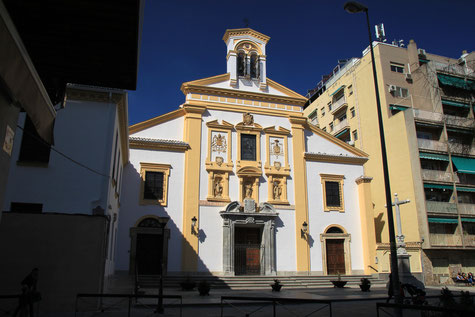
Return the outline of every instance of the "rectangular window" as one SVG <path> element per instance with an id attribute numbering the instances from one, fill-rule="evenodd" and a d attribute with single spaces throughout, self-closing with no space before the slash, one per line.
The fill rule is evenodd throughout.
<path id="1" fill-rule="evenodd" d="M 355 117 L 356 112 L 355 114 L 355 108 L 353 107 L 351 108 L 350 109 L 351 116 L 352 118 Z"/>
<path id="2" fill-rule="evenodd" d="M 327 107 L 328 105 L 328 110 L 331 111 L 332 109 L 332 102 L 328 102 Z"/>
<path id="3" fill-rule="evenodd" d="M 170 172 L 171 166 L 167 164 L 147 163 L 140 162 L 141 169 L 140 172 L 141 177 L 141 181 L 140 204 L 145 205 L 152 204 L 165 206 L 167 205 L 168 189 L 168 180 Z"/>
<path id="4" fill-rule="evenodd" d="M 48 163 L 50 158 L 50 151 L 51 147 L 39 136 L 33 123 L 30 118 L 26 115 L 25 124 L 23 130 L 23 134 L 19 157 L 18 161 L 23 162 Z"/>
<path id="5" fill-rule="evenodd" d="M 404 67 L 401 65 L 391 64 L 390 67 L 391 71 L 399 73 L 404 73 Z"/>
<path id="6" fill-rule="evenodd" d="M 42 213 L 43 209 L 43 204 L 37 203 L 28 203 L 12 202 L 10 207 L 10 211 L 12 212 L 25 213 Z"/>
<path id="7" fill-rule="evenodd" d="M 256 161 L 256 135 L 248 134 L 241 134 L 241 160 Z"/>
<path id="8" fill-rule="evenodd" d="M 322 107 L 321 110 L 321 116 L 323 117 L 325 114 L 325 107 Z"/>
<path id="9" fill-rule="evenodd" d="M 345 114 L 344 114 L 338 118 L 339 122 L 342 122 L 346 120 L 347 118 L 346 112 Z"/>
<path id="10" fill-rule="evenodd" d="M 324 174 L 320 174 L 323 192 L 323 207 L 325 212 L 334 211 L 344 212 L 343 184 L 344 180 L 344 176 L 342 175 Z"/>
<path id="11" fill-rule="evenodd" d="M 326 181 L 325 183 L 326 199 L 326 205 L 329 207 L 339 207 L 341 206 L 340 193 L 340 186 L 339 182 L 330 181 Z"/>
<path id="12" fill-rule="evenodd" d="M 353 94 L 353 90 L 352 85 L 349 85 L 347 89 L 348 89 L 348 95 L 352 95 Z"/>
<path id="13" fill-rule="evenodd" d="M 323 126 L 322 130 L 326 132 L 327 131 L 325 126 L 324 128 Z"/>
<path id="14" fill-rule="evenodd" d="M 332 132 L 333 130 L 333 123 L 330 123 L 329 126 L 329 131 Z"/>
<path id="15" fill-rule="evenodd" d="M 353 141 L 359 140 L 358 139 L 358 135 L 357 130 L 355 130 L 352 132 L 353 136 Z"/>
<path id="16" fill-rule="evenodd" d="M 394 86 L 395 89 L 391 91 L 391 92 L 394 97 L 405 98 L 409 96 L 409 90 L 407 88 L 397 87 L 399 86 Z"/>
<path id="17" fill-rule="evenodd" d="M 144 193 L 143 198 L 146 199 L 160 200 L 163 199 L 163 182 L 164 176 L 162 172 L 157 172 L 147 171 L 146 173 L 145 171 L 145 176 Z"/>

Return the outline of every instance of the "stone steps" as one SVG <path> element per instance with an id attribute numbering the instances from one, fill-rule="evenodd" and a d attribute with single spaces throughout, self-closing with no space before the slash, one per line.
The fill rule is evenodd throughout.
<path id="1" fill-rule="evenodd" d="M 207 281 L 213 289 L 267 289 L 277 278 L 285 288 L 311 288 L 334 287 L 330 280 L 337 280 L 338 276 L 232 276 L 228 277 L 206 276 L 193 276 L 189 278 L 197 283 L 203 281 Z M 368 278 L 371 282 L 373 286 L 385 286 L 387 282 L 367 275 L 347 275 L 340 278 L 346 281 L 348 286 L 353 285 L 355 286 L 360 284 L 360 279 L 364 277 Z M 139 284 L 141 289 L 154 289 L 158 288 L 159 282 L 158 276 L 149 275 L 145 276 L 139 276 Z M 167 276 L 164 280 L 164 288 L 180 288 L 180 283 L 188 278 L 184 276 Z"/>

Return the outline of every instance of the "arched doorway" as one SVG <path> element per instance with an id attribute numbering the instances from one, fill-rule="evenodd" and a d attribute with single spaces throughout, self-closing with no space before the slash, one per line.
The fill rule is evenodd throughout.
<path id="1" fill-rule="evenodd" d="M 349 243 L 351 237 L 344 228 L 338 225 L 330 225 L 321 236 L 323 260 L 323 264 L 324 274 L 328 275 L 347 274 L 351 274 L 351 266 L 350 247 Z"/>
<path id="2" fill-rule="evenodd" d="M 170 218 L 164 218 L 153 216 L 146 216 L 141 218 L 136 222 L 135 226 L 130 229 L 131 244 L 130 257 L 130 274 L 147 275 L 158 275 L 166 272 L 168 248 L 169 230 L 164 227 Z"/>

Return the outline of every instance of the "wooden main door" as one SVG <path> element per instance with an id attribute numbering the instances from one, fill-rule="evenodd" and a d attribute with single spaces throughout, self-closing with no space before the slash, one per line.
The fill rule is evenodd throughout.
<path id="1" fill-rule="evenodd" d="M 261 243 L 261 233 L 260 228 L 235 227 L 235 275 L 259 275 L 260 273 Z"/>
<path id="2" fill-rule="evenodd" d="M 345 267 L 344 244 L 344 239 L 326 239 L 326 245 L 327 267 L 327 274 L 329 275 L 342 274 L 346 274 Z"/>

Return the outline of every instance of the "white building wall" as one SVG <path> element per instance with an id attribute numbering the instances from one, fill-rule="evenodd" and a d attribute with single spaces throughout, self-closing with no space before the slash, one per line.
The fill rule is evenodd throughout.
<path id="1" fill-rule="evenodd" d="M 219 213 L 220 211 L 224 210 L 224 207 L 219 207 L 201 206 L 199 212 L 199 217 L 200 221 L 199 226 L 199 248 L 198 271 L 205 273 L 221 273 L 223 269 L 223 220 Z"/>
<path id="2" fill-rule="evenodd" d="M 352 270 L 364 270 L 361 227 L 357 185 L 354 181 L 363 174 L 363 167 L 356 165 L 319 162 L 311 162 L 307 161 L 307 187 L 309 219 L 309 232 L 313 242 L 310 250 L 311 262 L 311 271 L 321 272 L 323 268 L 322 244 L 320 240 L 320 236 L 329 225 L 336 224 L 341 225 L 351 236 L 350 246 Z M 343 189 L 345 212 L 336 211 L 326 212 L 323 209 L 323 193 L 320 174 L 328 174 L 345 175 Z"/>
<path id="3" fill-rule="evenodd" d="M 279 215 L 275 222 L 276 234 L 276 264 L 277 274 L 285 274 L 285 272 L 290 272 L 292 273 L 296 271 L 296 257 L 295 224 L 295 210 L 276 209 Z"/>
<path id="4" fill-rule="evenodd" d="M 50 159 L 47 167 L 17 165 L 23 133 L 19 128 L 16 132 L 9 176 L 9 185 L 6 195 L 3 210 L 10 210 L 10 202 L 42 203 L 44 212 L 80 213 L 91 214 L 93 209 L 98 205 L 107 210 L 109 174 L 116 110 L 115 104 L 69 100 L 64 108 L 57 113 L 54 131 L 55 143 L 54 148 L 81 164 L 99 173 L 93 172 L 60 155 L 52 150 L 50 154 Z M 19 122 L 20 126 L 24 125 L 25 115 L 21 114 Z"/>
<path id="5" fill-rule="evenodd" d="M 180 152 L 158 151 L 152 150 L 130 149 L 130 163 L 125 167 L 123 179 L 124 184 L 121 195 L 121 212 L 119 226 L 117 261 L 116 270 L 129 270 L 130 240 L 129 234 L 130 228 L 134 226 L 139 218 L 149 215 L 153 215 L 161 217 L 171 217 L 166 227 L 170 229 L 170 239 L 168 245 L 169 252 L 168 263 L 168 272 L 180 271 L 181 267 L 182 233 L 183 195 L 184 169 L 184 158 L 185 154 Z M 140 171 L 140 162 L 167 164 L 171 165 L 170 173 L 168 183 L 168 203 L 166 207 L 158 205 L 140 205 L 139 200 L 141 184 Z"/>
<path id="6" fill-rule="evenodd" d="M 131 136 L 135 137 L 148 138 L 161 139 L 178 140 L 183 141 L 183 128 L 184 118 L 183 116 L 162 123 L 143 130 L 135 133 Z"/>

